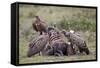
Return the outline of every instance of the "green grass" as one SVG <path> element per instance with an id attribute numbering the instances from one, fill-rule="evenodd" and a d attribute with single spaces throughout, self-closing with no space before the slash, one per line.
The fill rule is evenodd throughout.
<path id="1" fill-rule="evenodd" d="M 74 61 L 87 60 L 95 60 L 95 58 L 96 60 L 95 55 L 83 55 L 79 56 L 75 55 L 76 56 L 64 56 L 60 57 L 48 56 L 34 56 L 30 58 L 25 57 L 20 59 L 19 58 L 20 62 L 18 63 L 22 64 L 26 64 L 25 63 L 27 64 L 28 63 L 37 63 L 50 62 L 55 62 L 68 61 Z"/>
<path id="2" fill-rule="evenodd" d="M 49 7 L 44 6 L 40 6 L 26 5 L 20 5 L 19 8 L 19 36 L 20 36 L 19 39 L 19 62 L 20 64 L 31 63 L 35 63 L 50 62 L 65 61 L 69 61 L 86 60 L 92 60 L 96 59 L 95 54 L 96 56 L 96 10 L 92 8 L 80 8 L 64 7 L 59 7 L 47 6 Z M 90 55 L 82 55 L 66 56 L 57 57 L 53 56 L 39 56 L 38 54 L 34 56 L 33 56 L 30 58 L 27 57 L 28 45 L 31 40 L 36 36 L 38 36 L 38 33 L 33 30 L 32 27 L 32 23 L 33 23 L 35 19 L 34 18 L 35 15 L 39 15 L 49 26 L 52 25 L 56 25 L 57 28 L 61 30 L 62 29 L 66 29 L 68 31 L 71 29 L 75 30 L 76 32 L 80 32 L 81 34 L 84 38 L 91 53 Z"/>

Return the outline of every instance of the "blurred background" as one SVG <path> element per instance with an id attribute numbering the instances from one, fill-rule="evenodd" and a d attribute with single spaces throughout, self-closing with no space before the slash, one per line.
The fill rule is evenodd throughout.
<path id="1" fill-rule="evenodd" d="M 20 3 L 19 8 L 19 37 L 20 35 L 19 40 L 19 61 L 21 64 L 26 63 L 47 62 L 62 61 L 66 61 L 83 60 L 91 60 L 97 58 L 95 57 L 96 51 L 96 9 L 94 8 L 86 8 L 70 7 L 64 7 L 52 6 L 30 5 L 21 5 Z M 49 57 L 45 56 L 46 57 L 42 56 L 39 56 L 37 55 L 30 58 L 27 57 L 26 54 L 27 56 L 28 45 L 31 40 L 38 36 L 38 33 L 33 30 L 32 25 L 32 24 L 35 20 L 35 18 L 33 18 L 37 15 L 40 16 L 41 19 L 45 21 L 44 22 L 51 26 L 55 26 L 56 24 L 56 26 L 59 30 L 66 29 L 67 31 L 72 30 L 74 30 L 76 32 L 81 33 L 79 34 L 83 36 L 86 41 L 88 47 L 92 54 L 91 55 L 77 56 L 69 56 L 71 57 L 67 56 L 59 57 L 47 56 Z"/>

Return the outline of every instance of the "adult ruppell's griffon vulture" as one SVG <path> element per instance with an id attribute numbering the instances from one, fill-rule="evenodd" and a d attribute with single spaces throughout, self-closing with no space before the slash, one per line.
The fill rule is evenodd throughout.
<path id="1" fill-rule="evenodd" d="M 69 42 L 71 42 L 71 44 L 72 44 L 75 49 L 76 47 L 77 45 L 78 48 L 80 53 L 85 52 L 87 55 L 91 53 L 90 52 L 85 41 L 82 39 L 84 38 L 82 38 L 78 35 L 77 35 L 74 33 L 65 31 L 64 29 L 62 32 L 65 36 L 66 37 L 68 38 Z M 74 47 L 74 46 L 75 46 L 75 47 Z"/>
<path id="2" fill-rule="evenodd" d="M 47 33 L 47 24 L 38 17 L 40 16 L 35 16 L 36 19 L 35 22 L 32 23 L 33 29 L 38 32 L 40 32 L 40 36 L 41 35 L 44 33 L 42 32 Z"/>
<path id="3" fill-rule="evenodd" d="M 30 57 L 33 55 L 38 54 L 36 53 L 40 53 L 40 51 L 42 51 L 45 47 L 48 42 L 49 37 L 47 36 L 49 35 L 43 34 L 45 35 L 41 35 L 36 38 L 32 40 L 33 41 L 29 43 L 29 48 L 27 56 Z"/>

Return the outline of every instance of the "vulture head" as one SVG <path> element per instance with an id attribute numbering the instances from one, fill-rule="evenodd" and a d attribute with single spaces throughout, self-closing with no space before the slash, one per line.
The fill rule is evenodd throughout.
<path id="1" fill-rule="evenodd" d="M 39 16 L 35 16 L 35 17 L 38 21 L 42 21 L 41 20 Z"/>
<path id="2" fill-rule="evenodd" d="M 63 34 L 64 34 L 65 37 L 69 37 L 71 32 L 67 32 L 67 31 L 63 29 L 61 32 Z"/>

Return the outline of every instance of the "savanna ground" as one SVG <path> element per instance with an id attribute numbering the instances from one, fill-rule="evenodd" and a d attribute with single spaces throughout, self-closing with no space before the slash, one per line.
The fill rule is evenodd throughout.
<path id="1" fill-rule="evenodd" d="M 69 61 L 86 60 L 92 60 L 96 59 L 96 9 L 94 8 L 86 8 L 64 7 L 49 6 L 47 7 L 48 6 L 28 5 L 20 5 L 19 8 L 19 37 L 20 35 L 19 40 L 19 62 L 20 64 L 29 63 L 35 63 L 50 62 L 65 61 Z M 48 25 L 52 26 L 56 25 L 56 26 L 59 30 L 66 29 L 67 31 L 70 30 L 74 30 L 82 35 L 83 39 L 84 38 L 91 53 L 90 55 L 82 55 L 66 56 L 57 57 L 53 56 L 39 56 L 38 54 L 29 58 L 27 57 L 28 45 L 31 40 L 35 38 L 34 37 L 38 36 L 39 34 L 33 30 L 32 26 L 32 22 L 34 22 L 34 16 L 36 16 L 36 15 L 40 16 Z"/>

